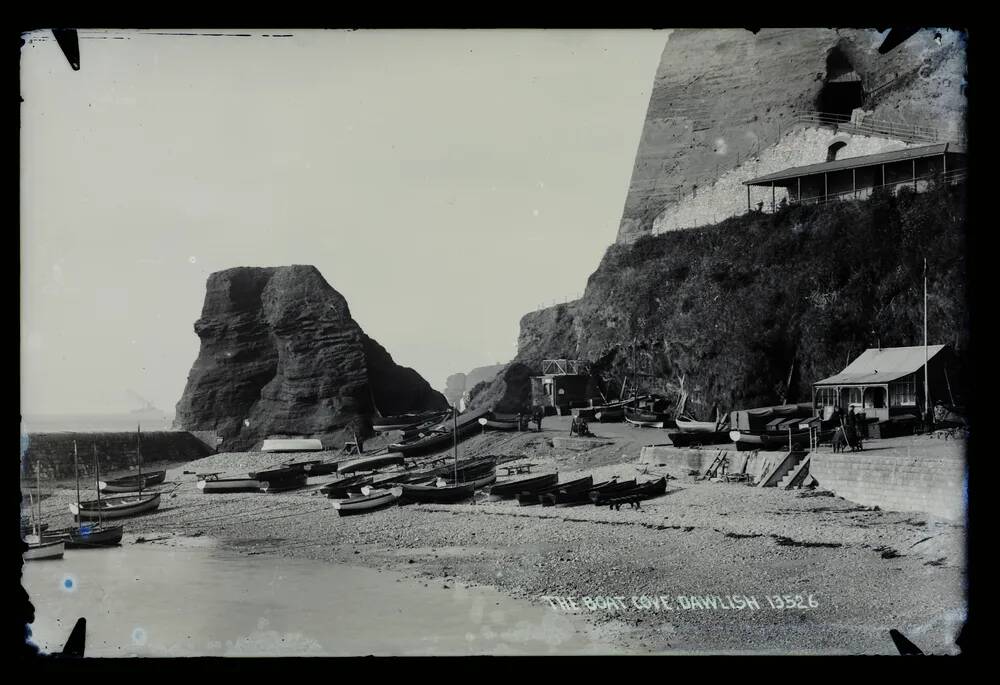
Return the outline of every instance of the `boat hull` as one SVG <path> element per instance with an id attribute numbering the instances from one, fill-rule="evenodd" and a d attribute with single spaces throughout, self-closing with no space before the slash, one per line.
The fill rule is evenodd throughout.
<path id="1" fill-rule="evenodd" d="M 307 477 L 304 472 L 295 476 L 278 480 L 262 480 L 260 483 L 260 491 L 266 493 L 275 493 L 293 490 L 303 487 L 307 484 Z"/>
<path id="2" fill-rule="evenodd" d="M 259 492 L 262 486 L 261 482 L 255 479 L 243 478 L 229 479 L 200 480 L 197 485 L 198 489 L 206 494 L 229 493 L 252 492 Z"/>
<path id="3" fill-rule="evenodd" d="M 118 497 L 101 500 L 99 507 L 97 501 L 83 502 L 78 505 L 72 502 L 69 507 L 76 520 L 89 521 L 110 520 L 135 516 L 153 512 L 159 507 L 161 494 L 157 493 L 150 496 Z"/>
<path id="4" fill-rule="evenodd" d="M 82 549 L 119 546 L 123 536 L 123 528 L 119 526 L 102 526 L 93 528 L 87 527 L 51 531 L 42 535 L 42 542 L 62 542 L 67 549 Z"/>
<path id="5" fill-rule="evenodd" d="M 548 488 L 558 483 L 558 473 L 553 473 L 515 481 L 500 483 L 491 487 L 489 491 L 490 500 L 511 499 L 523 492 L 537 492 Z"/>
<path id="6" fill-rule="evenodd" d="M 476 488 L 473 483 L 439 487 L 435 485 L 414 485 L 404 484 L 395 489 L 400 492 L 400 501 L 426 503 L 454 503 L 466 500 L 473 497 Z"/>
<path id="7" fill-rule="evenodd" d="M 372 470 L 382 466 L 393 465 L 402 465 L 404 462 L 404 454 L 396 452 L 390 452 L 389 454 L 366 457 L 340 462 L 337 467 L 337 472 L 342 474 Z"/>
<path id="8" fill-rule="evenodd" d="M 61 541 L 56 542 L 45 542 L 29 545 L 29 549 L 22 553 L 22 559 L 26 561 L 31 560 L 43 560 L 60 559 L 64 556 L 65 544 Z"/>
<path id="9" fill-rule="evenodd" d="M 161 470 L 142 475 L 142 486 L 140 489 L 140 479 L 138 475 L 106 481 L 102 481 L 99 485 L 102 492 L 115 493 L 125 493 L 138 491 L 164 482 L 166 475 L 166 470 Z"/>
<path id="10" fill-rule="evenodd" d="M 606 491 L 590 498 L 596 506 L 606 505 L 611 501 L 619 498 L 632 497 L 637 497 L 643 499 L 647 499 L 661 495 L 666 492 L 666 477 L 653 481 L 640 484 L 632 488 L 622 490 L 610 491 Z"/>
<path id="11" fill-rule="evenodd" d="M 548 496 L 560 492 L 566 492 L 571 493 L 580 491 L 584 492 L 593 487 L 593 479 L 591 475 L 587 477 L 564 483 L 558 483 L 548 488 L 532 492 L 531 491 L 521 492 L 516 495 L 519 505 L 525 506 L 526 505 L 537 504 L 550 505 L 553 503 L 548 501 Z"/>
<path id="12" fill-rule="evenodd" d="M 668 436 L 674 446 L 679 447 L 692 447 L 706 445 L 713 445 L 724 444 L 732 442 L 728 432 L 714 432 L 710 433 L 702 432 L 679 432 L 669 433 Z"/>
<path id="13" fill-rule="evenodd" d="M 357 515 L 376 511 L 394 505 L 399 498 L 393 491 L 378 491 L 368 496 L 353 498 L 332 504 L 337 511 L 339 516 Z"/>

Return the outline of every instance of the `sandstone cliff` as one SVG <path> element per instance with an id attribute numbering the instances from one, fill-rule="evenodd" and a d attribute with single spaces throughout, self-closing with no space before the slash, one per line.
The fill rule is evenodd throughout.
<path id="1" fill-rule="evenodd" d="M 366 419 L 375 411 L 385 414 L 446 407 L 446 400 L 413 370 L 396 365 L 386 350 L 366 335 L 351 316 L 346 300 L 311 265 L 267 268 L 238 267 L 210 275 L 203 310 L 194 327 L 202 345 L 176 409 L 175 426 L 189 430 L 213 430 L 223 437 L 228 449 L 248 448 L 268 435 L 325 436 L 349 427 L 367 431 Z"/>
<path id="2" fill-rule="evenodd" d="M 867 347 L 922 344 L 923 258 L 929 259 L 929 332 L 931 344 L 950 343 L 962 356 L 968 345 L 968 309 L 965 301 L 964 192 L 959 186 L 921 194 L 880 195 L 866 202 L 787 207 L 774 214 L 749 214 L 712 226 L 645 237 L 632 244 L 611 245 L 578 301 L 527 314 L 521 319 L 520 350 L 508 370 L 472 398 L 473 406 L 500 404 L 512 406 L 529 402 L 524 376 L 539 372 L 542 358 L 589 359 L 606 396 L 617 396 L 626 378 L 631 388 L 633 371 L 638 371 L 639 391 L 664 393 L 675 401 L 686 394 L 687 408 L 700 417 L 712 417 L 714 405 L 729 409 L 811 399 L 811 382 L 837 372 Z M 956 397 L 962 388 L 954 381 Z"/>
<path id="3" fill-rule="evenodd" d="M 856 110 L 876 120 L 940 129 L 945 138 L 961 138 L 965 124 L 965 34 L 949 30 L 922 30 L 885 55 L 877 53 L 883 37 L 873 30 L 845 29 L 764 29 L 755 34 L 743 29 L 684 29 L 671 32 L 657 71 L 618 234 L 620 243 L 650 232 L 655 217 L 671 204 L 713 183 L 718 177 L 777 141 L 795 122 L 795 112 L 826 112 L 849 115 Z"/>

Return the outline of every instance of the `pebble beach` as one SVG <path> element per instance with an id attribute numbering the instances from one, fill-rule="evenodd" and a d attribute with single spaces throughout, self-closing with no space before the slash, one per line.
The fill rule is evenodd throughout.
<path id="1" fill-rule="evenodd" d="M 853 503 L 822 489 L 783 490 L 701 480 L 691 474 L 671 474 L 665 495 L 643 502 L 640 508 L 520 506 L 513 500 L 446 505 L 410 504 L 343 519 L 318 489 L 334 476 L 310 478 L 307 488 L 281 494 L 202 494 L 196 487 L 196 473 L 219 471 L 234 475 L 287 461 L 288 455 L 226 452 L 184 464 L 169 464 L 160 508 L 152 514 L 125 520 L 125 544 L 169 544 L 172 539 L 210 538 L 237 554 L 274 560 L 305 559 L 344 563 L 395 572 L 447 594 L 456 584 L 487 587 L 587 625 L 595 638 L 633 653 L 897 653 L 887 631 L 896 627 L 928 653 L 958 653 L 953 641 L 965 616 L 963 526 L 920 513 L 883 511 Z M 518 456 L 536 473 L 559 472 L 561 481 L 592 474 L 595 482 L 611 478 L 649 480 L 660 477 L 662 469 L 637 462 L 641 445 L 664 442 L 664 432 L 613 424 L 591 426 L 603 443 L 585 452 L 552 447 L 552 438 L 568 435 L 568 418 L 549 417 L 542 432 L 476 434 L 459 445 L 461 457 L 491 454 Z M 43 519 L 54 527 L 72 524 L 67 505 L 75 499 L 75 487 L 62 482 L 45 498 Z"/>

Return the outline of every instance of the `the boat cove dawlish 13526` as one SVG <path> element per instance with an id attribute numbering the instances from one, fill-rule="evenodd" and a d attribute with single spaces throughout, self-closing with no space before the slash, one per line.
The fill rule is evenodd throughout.
<path id="1" fill-rule="evenodd" d="M 966 248 L 965 32 L 929 29 L 687 29 L 659 32 L 251 32 L 238 46 L 223 36 L 178 37 L 152 31 L 36 31 L 25 35 L 22 62 L 25 174 L 21 472 L 23 585 L 34 607 L 25 651 L 93 656 L 283 656 L 541 654 L 959 654 L 968 644 L 965 556 L 971 369 Z M 55 174 L 70 158 L 109 160 L 83 174 Z"/>

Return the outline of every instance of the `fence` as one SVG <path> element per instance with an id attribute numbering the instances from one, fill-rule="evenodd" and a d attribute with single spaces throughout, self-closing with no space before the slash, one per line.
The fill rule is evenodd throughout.
<path id="1" fill-rule="evenodd" d="M 858 199 L 866 199 L 879 190 L 887 188 L 897 190 L 911 186 L 916 192 L 918 184 L 923 183 L 925 188 L 931 182 L 943 184 L 957 184 L 965 181 L 967 177 L 967 169 L 962 168 L 950 171 L 946 173 L 929 174 L 901 181 L 864 187 L 853 190 L 802 199 L 795 199 L 787 198 L 787 205 L 820 205 L 835 201 Z M 769 214 L 777 208 L 773 208 L 760 210 Z"/>

